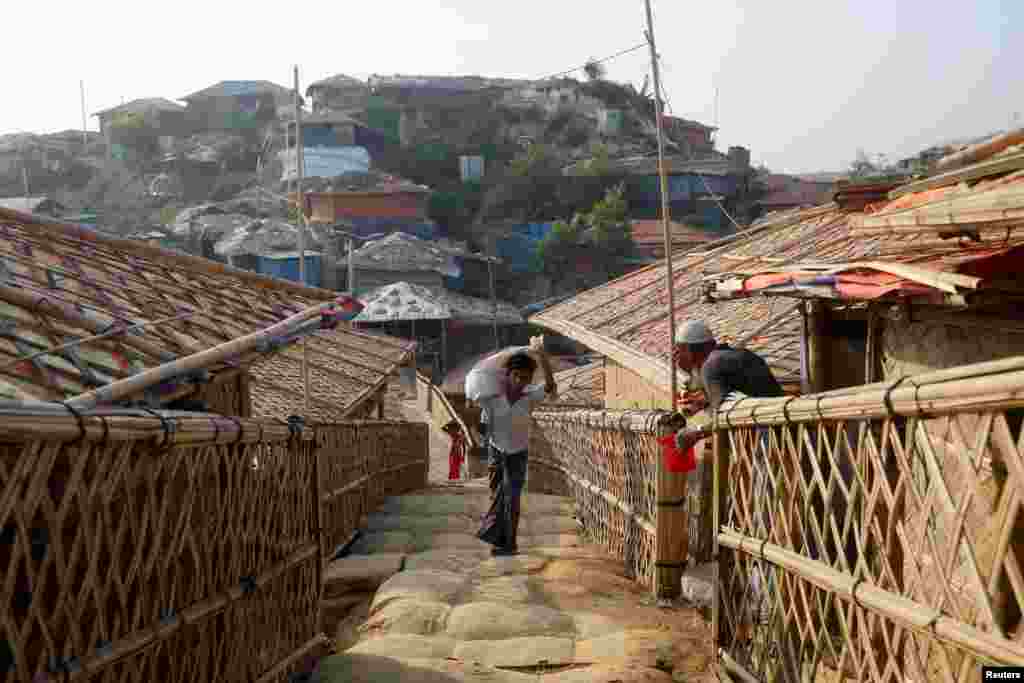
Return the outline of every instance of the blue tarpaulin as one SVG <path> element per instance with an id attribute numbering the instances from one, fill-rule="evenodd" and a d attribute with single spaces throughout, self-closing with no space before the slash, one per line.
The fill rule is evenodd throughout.
<path id="1" fill-rule="evenodd" d="M 526 235 L 514 234 L 510 236 L 496 241 L 497 257 L 503 260 L 508 268 L 513 272 L 524 273 L 539 272 L 540 266 L 537 251 L 539 240 L 535 240 Z"/>
<path id="2" fill-rule="evenodd" d="M 274 277 L 297 282 L 300 281 L 299 272 L 299 259 L 298 254 L 265 255 L 259 258 L 259 273 Z M 321 286 L 321 256 L 317 254 L 307 254 L 305 258 L 305 284 L 315 287 Z"/>

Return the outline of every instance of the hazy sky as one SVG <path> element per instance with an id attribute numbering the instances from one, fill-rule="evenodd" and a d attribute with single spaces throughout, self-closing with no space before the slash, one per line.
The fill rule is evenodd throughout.
<path id="1" fill-rule="evenodd" d="M 87 113 L 140 97 L 178 98 L 223 79 L 266 79 L 290 86 L 293 64 L 299 64 L 302 85 L 341 71 L 361 78 L 373 73 L 468 74 L 540 78 L 643 42 L 643 0 L 601 3 L 590 0 L 519 0 L 501 3 L 477 0 L 394 0 L 372 3 L 281 3 L 262 6 L 252 2 L 179 0 L 157 7 L 119 0 L 90 3 L 16 0 L 4 9 L 5 26 L 26 29 L 5 32 L 2 89 L 13 99 L 0 108 L 0 134 L 21 131 L 44 132 L 81 127 L 79 79 L 85 79 Z M 751 148 L 753 158 L 779 171 L 804 172 L 845 168 L 859 148 L 896 156 L 915 153 L 933 142 L 1005 128 L 1024 107 L 1024 40 L 1011 41 L 1012 26 L 1020 37 L 1024 21 L 1022 0 L 978 0 L 945 5 L 929 0 L 714 0 L 654 0 L 655 31 L 663 61 L 666 90 L 672 113 L 715 123 L 715 86 L 719 86 L 719 148 L 738 143 Z M 638 51 L 608 63 L 609 78 L 641 84 L 649 68 L 646 51 Z"/>

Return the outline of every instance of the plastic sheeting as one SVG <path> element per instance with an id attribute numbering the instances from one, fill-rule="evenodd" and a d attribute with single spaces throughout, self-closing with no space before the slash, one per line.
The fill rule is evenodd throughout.
<path id="1" fill-rule="evenodd" d="M 331 178 L 352 173 L 364 174 L 369 172 L 371 161 L 370 154 L 366 148 L 358 146 L 304 147 L 304 175 L 308 178 Z M 282 181 L 294 179 L 297 167 L 294 150 L 284 150 L 279 154 L 284 167 Z"/>

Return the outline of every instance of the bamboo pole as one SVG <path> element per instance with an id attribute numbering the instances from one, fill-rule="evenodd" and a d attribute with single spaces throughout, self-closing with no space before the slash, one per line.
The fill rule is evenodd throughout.
<path id="1" fill-rule="evenodd" d="M 500 343 L 498 335 L 497 316 L 497 304 L 495 286 L 495 279 L 493 267 L 493 260 L 489 257 L 487 260 L 490 296 L 492 308 L 492 318 L 491 318 L 495 349 L 500 350 Z"/>
<path id="2" fill-rule="evenodd" d="M 773 399 L 757 399 L 741 397 L 725 402 L 719 412 L 719 428 L 763 426 L 802 422 L 874 419 L 896 415 L 909 417 L 922 416 L 927 417 L 958 412 L 1005 410 L 1024 406 L 1024 372 L 1019 371 L 993 376 L 973 377 L 936 384 L 920 385 L 908 378 L 897 386 L 894 382 L 887 388 L 854 394 L 832 396 L 828 395 Z"/>
<path id="3" fill-rule="evenodd" d="M 652 13 L 650 0 L 645 0 L 645 5 L 647 28 L 647 40 L 649 45 L 656 107 L 656 121 L 659 170 L 666 271 L 666 284 L 668 300 L 669 332 L 674 335 L 676 329 L 674 291 L 672 237 L 670 221 L 670 208 L 664 151 L 663 104 L 660 85 L 660 72 L 654 34 Z M 677 410 L 678 404 L 677 371 L 675 363 L 670 361 L 670 385 L 673 413 Z"/>
<path id="4" fill-rule="evenodd" d="M 1012 146 L 1024 143 L 1024 128 L 1019 128 L 999 135 L 989 140 L 972 146 L 966 149 L 939 159 L 934 166 L 936 171 L 947 171 L 988 158 Z"/>
<path id="5" fill-rule="evenodd" d="M 808 301 L 807 305 L 808 329 L 808 356 L 809 382 L 812 393 L 821 393 L 827 388 L 827 326 L 826 311 L 822 302 L 818 301 Z"/>
<path id="6" fill-rule="evenodd" d="M 775 544 L 725 529 L 718 534 L 720 544 L 747 555 L 775 565 L 805 580 L 823 590 L 834 593 L 846 600 L 919 633 L 932 636 L 972 653 L 1009 665 L 1024 666 L 1024 644 L 991 633 L 987 633 L 944 614 L 940 611 L 878 587 L 871 583 L 834 569 L 826 564 L 803 556 Z"/>
<path id="7" fill-rule="evenodd" d="M 296 153 L 296 192 L 299 217 L 297 221 L 299 254 L 299 279 L 302 285 L 306 286 L 305 267 L 306 222 L 303 190 L 304 162 L 301 120 L 301 102 L 299 92 L 299 72 L 297 64 L 294 68 L 294 98 Z M 305 336 L 301 341 L 302 349 L 302 366 L 304 410 L 308 416 L 310 410 L 308 349 Z"/>
<path id="8" fill-rule="evenodd" d="M 113 402 L 146 389 L 172 377 L 196 370 L 206 368 L 235 356 L 255 350 L 261 343 L 293 332 L 296 326 L 313 318 L 330 309 L 332 303 L 310 308 L 261 331 L 246 335 L 180 359 L 159 366 L 74 397 L 67 402 L 72 408 L 83 410 L 92 408 L 102 402 Z"/>

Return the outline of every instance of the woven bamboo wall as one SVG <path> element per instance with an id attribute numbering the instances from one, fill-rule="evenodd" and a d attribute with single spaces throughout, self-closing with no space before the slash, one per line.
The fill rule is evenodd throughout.
<path id="1" fill-rule="evenodd" d="M 425 486 L 428 460 L 425 425 L 402 423 L 319 424 L 294 434 L 280 421 L 228 418 L 199 414 L 122 413 L 81 418 L 50 413 L 0 419 L 0 574 L 7 579 L 0 585 L 0 644 L 14 662 L 2 679 L 25 683 L 56 679 L 77 671 L 96 681 L 283 681 L 322 640 L 318 631 L 321 564 L 328 548 L 354 530 L 362 510 L 374 508 L 382 498 Z"/>
<path id="2" fill-rule="evenodd" d="M 605 359 L 605 408 L 612 410 L 671 410 L 671 392 L 656 386 L 611 359 Z"/>
<path id="3" fill-rule="evenodd" d="M 962 533 L 970 538 L 974 557 L 967 552 L 945 557 L 942 547 L 923 542 L 915 554 L 905 554 L 903 571 L 910 595 L 928 605 L 945 595 L 950 612 L 965 622 L 992 629 L 991 621 L 1006 623 L 1016 620 L 1022 606 L 1016 604 L 1006 578 L 994 580 L 998 590 L 990 595 L 973 580 L 978 569 L 989 582 L 994 559 L 1000 552 L 1002 518 L 998 507 L 1006 481 L 1006 457 L 1010 455 L 997 443 L 1006 428 L 1019 437 L 1021 411 L 1011 411 L 994 419 L 990 414 L 965 414 L 916 422 L 913 428 L 916 449 L 935 457 L 915 457 L 911 463 L 915 489 L 929 491 L 940 485 L 957 504 L 957 514 L 942 507 L 910 507 L 907 517 L 908 536 L 922 539 L 932 534 L 938 539 L 955 539 Z M 889 379 L 1024 353 L 1024 334 L 1011 334 L 925 322 L 887 321 L 883 334 L 883 369 Z M 911 643 L 912 655 L 927 663 L 927 673 L 934 680 L 942 680 L 943 655 L 925 643 Z M 1019 561 L 1024 563 L 1024 528 L 1019 528 L 1010 542 L 1018 548 Z M 936 477 L 935 465 L 942 478 Z"/>
<path id="4" fill-rule="evenodd" d="M 662 450 L 655 439 L 669 431 L 666 425 L 668 414 L 660 411 L 539 410 L 534 413 L 530 439 L 530 464 L 527 482 L 528 490 L 573 496 L 585 528 L 595 541 L 624 562 L 638 580 L 651 587 L 655 584 L 658 535 L 658 524 L 674 523 L 678 518 L 659 513 L 659 462 Z M 711 525 L 689 516 L 690 553 L 704 557 L 710 549 Z M 687 508 L 694 508 L 692 497 L 701 495 L 701 486 L 688 487 Z"/>
<path id="5" fill-rule="evenodd" d="M 1022 609 L 1024 605 L 1024 520 L 1020 502 L 1024 484 L 1024 438 L 1020 397 L 1024 391 L 1024 359 L 1010 359 L 1021 367 L 968 366 L 889 383 L 802 398 L 746 399 L 724 405 L 719 422 L 718 459 L 726 504 L 717 541 L 722 545 L 717 616 L 723 660 L 762 680 L 942 681 L 980 680 L 982 664 L 1024 664 Z M 760 468 L 770 476 L 771 488 L 757 490 L 755 473 Z M 843 473 L 843 461 L 853 463 L 853 473 Z"/>

